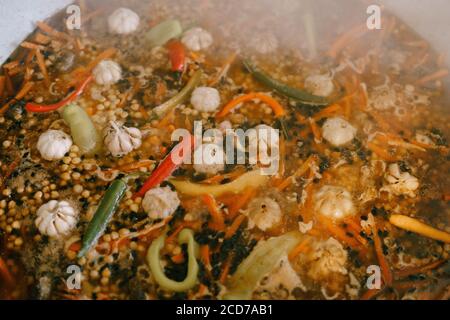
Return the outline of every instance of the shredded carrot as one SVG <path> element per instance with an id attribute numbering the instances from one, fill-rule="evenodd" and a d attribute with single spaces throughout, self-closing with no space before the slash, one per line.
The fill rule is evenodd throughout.
<path id="1" fill-rule="evenodd" d="M 314 115 L 313 117 L 314 121 L 320 121 L 321 119 L 333 116 L 342 112 L 342 107 L 338 104 L 332 104 Z"/>
<path id="2" fill-rule="evenodd" d="M 225 239 L 231 238 L 238 230 L 243 222 L 245 221 L 246 217 L 245 215 L 238 215 L 240 216 L 236 217 L 231 225 L 227 230 L 225 234 Z"/>
<path id="3" fill-rule="evenodd" d="M 215 199 L 212 195 L 207 194 L 202 196 L 202 200 L 206 205 L 210 214 L 212 219 L 211 223 L 211 227 L 215 229 L 216 230 L 223 230 L 225 226 L 224 218 L 219 208 Z"/>
<path id="4" fill-rule="evenodd" d="M 233 51 L 227 58 L 224 63 L 223 65 L 215 77 L 209 82 L 209 86 L 212 86 L 210 87 L 217 85 L 221 80 L 221 79 L 225 77 L 230 67 L 233 63 L 235 60 L 237 56 L 237 52 L 235 51 Z"/>
<path id="5" fill-rule="evenodd" d="M 283 107 L 273 98 L 264 93 L 252 92 L 253 93 L 246 94 L 238 97 L 234 99 L 224 106 L 223 109 L 216 114 L 216 118 L 221 118 L 225 116 L 233 110 L 237 106 L 240 104 L 251 100 L 258 99 L 269 105 L 273 110 L 276 117 L 280 117 L 285 115 L 285 111 Z"/>
<path id="6" fill-rule="evenodd" d="M 175 242 L 176 238 L 181 231 L 186 228 L 188 228 L 197 229 L 199 222 L 193 221 L 184 221 L 180 223 L 180 224 L 166 239 L 166 243 L 171 243 Z"/>
<path id="7" fill-rule="evenodd" d="M 219 278 L 219 280 L 221 284 L 225 284 L 227 278 L 230 270 L 231 264 L 231 258 L 229 257 L 225 262 L 223 266 L 223 268 Z"/>
<path id="8" fill-rule="evenodd" d="M 256 193 L 256 190 L 253 188 L 247 188 L 243 193 L 239 195 L 237 199 L 229 206 L 228 211 L 228 215 L 232 220 L 235 216 L 241 209 L 245 207 L 245 206 Z"/>
<path id="9" fill-rule="evenodd" d="M 30 82 L 32 81 L 25 83 L 21 89 L 19 91 L 14 98 L 15 99 L 12 99 L 1 108 L 0 109 L 0 115 L 7 111 L 7 110 L 11 104 L 15 101 L 19 100 L 25 97 L 26 95 L 31 89 L 34 85 L 34 82 Z"/>
<path id="10" fill-rule="evenodd" d="M 175 264 L 180 264 L 184 262 L 185 258 L 184 259 L 184 255 L 183 253 L 179 253 L 179 254 L 172 256 L 171 259 Z"/>
<path id="11" fill-rule="evenodd" d="M 368 289 L 360 298 L 360 300 L 370 300 L 376 296 L 376 295 L 382 291 L 382 289 Z"/>
<path id="12" fill-rule="evenodd" d="M 81 250 L 81 241 L 77 241 L 73 243 L 69 246 L 68 250 L 69 249 L 71 251 L 77 252 Z"/>
<path id="13" fill-rule="evenodd" d="M 423 85 L 429 82 L 438 80 L 443 78 L 449 75 L 449 70 L 447 69 L 441 69 L 429 75 L 423 77 L 417 81 L 416 80 L 416 85 Z"/>
<path id="14" fill-rule="evenodd" d="M 309 238 L 306 238 L 297 245 L 293 250 L 289 252 L 288 257 L 289 260 L 292 261 L 300 254 L 304 252 L 305 252 L 308 247 L 310 240 Z"/>
<path id="15" fill-rule="evenodd" d="M 211 269 L 210 254 L 210 249 L 208 245 L 201 245 L 200 248 L 200 254 L 201 260 L 207 269 L 209 270 Z"/>
<path id="16" fill-rule="evenodd" d="M 20 46 L 27 49 L 34 50 L 43 50 L 46 48 L 41 45 L 40 45 L 26 41 L 23 41 Z"/>
<path id="17" fill-rule="evenodd" d="M 368 142 L 367 145 L 367 147 L 381 158 L 384 160 L 389 162 L 393 162 L 397 161 L 397 157 L 392 155 L 384 148 L 372 142 Z"/>
<path id="18" fill-rule="evenodd" d="M 311 128 L 311 130 L 314 136 L 314 141 L 318 144 L 322 142 L 322 136 L 321 131 L 315 120 L 312 118 L 308 118 L 309 123 Z"/>
<path id="19" fill-rule="evenodd" d="M 382 243 L 380 238 L 378 234 L 378 229 L 375 221 L 372 225 L 372 233 L 374 244 L 375 250 L 382 273 L 385 284 L 389 286 L 392 284 L 393 278 L 388 262 L 383 252 Z"/>
<path id="20" fill-rule="evenodd" d="M 37 62 L 38 65 L 44 77 L 44 81 L 47 87 L 49 87 L 51 82 L 48 74 L 47 68 L 45 64 L 45 60 L 40 50 L 38 48 L 35 53 L 36 54 Z"/>
<path id="21" fill-rule="evenodd" d="M 331 234 L 335 237 L 342 242 L 343 242 L 352 248 L 358 250 L 362 250 L 363 249 L 358 241 L 352 237 L 348 236 L 345 230 L 335 224 L 334 222 L 327 218 L 321 216 L 320 221 Z"/>
<path id="22" fill-rule="evenodd" d="M 424 273 L 428 271 L 433 270 L 437 268 L 446 262 L 446 260 L 439 260 L 432 262 L 422 266 L 415 267 L 402 269 L 394 272 L 395 277 L 398 278 L 402 278 L 417 274 Z"/>
<path id="23" fill-rule="evenodd" d="M 157 104 L 160 104 L 163 100 L 167 92 L 167 87 L 164 81 L 158 81 L 156 86 L 155 99 Z"/>
<path id="24" fill-rule="evenodd" d="M 97 56 L 94 60 L 91 61 L 86 68 L 87 70 L 87 72 L 91 72 L 97 65 L 99 63 L 103 60 L 108 59 L 115 55 L 117 51 L 115 48 L 108 48 Z"/>
<path id="25" fill-rule="evenodd" d="M 15 282 L 15 281 L 6 264 L 4 260 L 0 256 L 0 276 L 4 279 L 8 286 L 13 286 Z"/>
<path id="26" fill-rule="evenodd" d="M 287 178 L 277 185 L 277 189 L 281 191 L 287 188 L 294 180 L 295 179 L 302 176 L 310 169 L 312 164 L 317 160 L 317 156 L 315 155 L 311 155 L 308 159 L 303 162 L 302 164 L 293 175 Z"/>
<path id="27" fill-rule="evenodd" d="M 445 201 L 450 201 L 450 194 L 443 194 L 442 198 L 444 202 Z"/>
<path id="28" fill-rule="evenodd" d="M 137 162 L 128 163 L 117 167 L 114 169 L 122 172 L 126 172 L 126 173 L 135 171 L 140 169 L 141 168 L 148 168 L 152 166 L 155 162 L 152 160 L 145 159 Z"/>
<path id="29" fill-rule="evenodd" d="M 42 33 L 38 32 L 35 34 L 34 41 L 36 42 L 43 45 L 46 45 L 52 40 L 47 36 Z"/>
<path id="30" fill-rule="evenodd" d="M 57 39 L 69 41 L 72 41 L 72 38 L 67 34 L 63 32 L 58 31 L 50 26 L 44 22 L 40 21 L 37 22 L 37 27 L 44 32 L 48 34 L 48 35 Z"/>
<path id="31" fill-rule="evenodd" d="M 17 60 L 13 60 L 15 61 L 12 61 L 3 65 L 3 68 L 9 70 L 13 69 L 19 66 L 20 64 L 21 63 Z"/>
<path id="32" fill-rule="evenodd" d="M 336 58 L 344 48 L 348 46 L 352 41 L 368 32 L 369 28 L 368 30 L 366 23 L 359 25 L 358 25 L 354 27 L 345 33 L 344 33 L 337 38 L 328 51 L 327 55 L 333 58 Z"/>
<path id="33" fill-rule="evenodd" d="M 6 80 L 4 75 L 0 76 L 0 99 L 4 98 L 3 97 L 4 92 L 5 88 L 5 84 Z"/>

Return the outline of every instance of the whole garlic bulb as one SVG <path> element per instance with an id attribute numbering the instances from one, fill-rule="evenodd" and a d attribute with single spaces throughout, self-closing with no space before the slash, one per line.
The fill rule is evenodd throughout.
<path id="1" fill-rule="evenodd" d="M 327 97 L 328 96 L 332 94 L 334 90 L 334 86 L 332 78 L 330 75 L 325 75 L 321 74 L 323 75 L 311 75 L 306 78 L 305 83 L 305 88 L 313 94 L 319 96 Z"/>
<path id="2" fill-rule="evenodd" d="M 93 71 L 93 75 L 97 84 L 102 85 L 110 85 L 118 82 L 122 77 L 122 72 L 121 68 L 119 64 L 111 60 L 103 60 L 95 67 Z"/>
<path id="3" fill-rule="evenodd" d="M 191 103 L 195 109 L 201 112 L 215 112 L 220 105 L 220 96 L 218 90 L 214 88 L 208 87 L 197 87 L 193 92 L 191 96 Z"/>
<path id="4" fill-rule="evenodd" d="M 249 203 L 247 211 L 247 215 L 249 218 L 249 228 L 254 228 L 255 226 L 261 230 L 265 231 L 272 228 L 280 223 L 282 219 L 282 212 L 280 207 L 278 203 L 274 200 L 270 198 L 267 197 L 263 198 L 258 198 L 254 199 Z"/>
<path id="5" fill-rule="evenodd" d="M 35 226 L 39 229 L 40 233 L 53 238 L 58 238 L 67 235 L 75 228 L 78 220 L 78 212 L 66 201 L 52 200 L 38 208 L 37 217 L 35 221 Z"/>
<path id="6" fill-rule="evenodd" d="M 386 191 L 398 196 L 401 195 L 407 195 L 412 198 L 416 196 L 416 192 L 420 185 L 419 180 L 408 172 L 402 172 L 399 165 L 396 163 L 394 163 L 389 165 L 385 178 L 387 184 L 382 187 L 381 190 Z"/>
<path id="7" fill-rule="evenodd" d="M 43 158 L 50 161 L 54 160 L 58 160 L 62 159 L 69 150 L 72 145 L 72 140 L 70 136 L 64 132 L 60 130 L 48 130 L 40 135 L 37 144 L 37 148 Z"/>
<path id="8" fill-rule="evenodd" d="M 341 219 L 350 216 L 354 215 L 356 211 L 351 194 L 344 188 L 335 186 L 325 185 L 314 195 L 315 206 L 315 210 L 320 214 L 328 217 L 334 219 Z"/>
<path id="9" fill-rule="evenodd" d="M 139 129 L 132 127 L 129 128 L 119 124 L 114 121 L 110 121 L 109 126 L 105 129 L 104 136 L 104 143 L 107 148 L 113 157 L 120 157 L 125 155 L 135 149 L 139 148 L 142 143 L 142 135 Z"/>
<path id="10" fill-rule="evenodd" d="M 162 219 L 167 217 L 175 212 L 179 205 L 180 201 L 176 192 L 171 190 L 169 187 L 158 187 L 147 191 L 142 202 L 142 206 L 145 211 L 151 219 Z"/>
<path id="11" fill-rule="evenodd" d="M 182 43 L 188 48 L 193 51 L 199 51 L 208 48 L 213 43 L 213 39 L 211 34 L 207 31 L 199 27 L 197 27 L 189 30 L 183 35 L 182 39 Z"/>
<path id="12" fill-rule="evenodd" d="M 139 16 L 133 11 L 127 8 L 122 7 L 114 11 L 108 18 L 108 24 L 110 33 L 123 34 L 129 34 L 137 30 L 140 20 Z"/>
<path id="13" fill-rule="evenodd" d="M 350 123 L 343 119 L 339 117 L 334 117 L 326 120 L 322 128 L 322 134 L 324 139 L 334 146 L 338 147 L 345 145 L 350 142 L 356 137 L 357 129 L 350 124 Z"/>

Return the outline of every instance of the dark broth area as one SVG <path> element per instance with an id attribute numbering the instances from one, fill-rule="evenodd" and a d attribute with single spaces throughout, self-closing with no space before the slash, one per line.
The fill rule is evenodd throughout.
<path id="1" fill-rule="evenodd" d="M 20 61 L 18 72 L 8 77 L 13 91 L 3 90 L 1 103 L 11 105 L 0 117 L 1 162 L 0 227 L 0 254 L 14 282 L 0 276 L 0 297 L 7 299 L 30 298 L 55 299 L 163 299 L 172 298 L 195 299 L 218 298 L 221 286 L 227 287 L 231 278 L 221 278 L 226 267 L 231 276 L 257 242 L 299 229 L 299 224 L 313 223 L 313 230 L 302 235 L 306 247 L 290 259 L 290 269 L 301 278 L 301 284 L 288 290 L 283 286 L 254 288 L 253 298 L 286 299 L 322 299 L 334 296 L 340 299 L 371 298 L 365 286 L 367 266 L 380 264 L 373 231 L 366 221 L 375 219 L 382 250 L 395 279 L 376 294 L 385 299 L 412 298 L 423 299 L 448 297 L 448 244 L 397 228 L 388 221 L 393 214 L 407 215 L 448 233 L 450 212 L 448 204 L 450 194 L 448 138 L 450 134 L 447 89 L 440 78 L 427 80 L 427 76 L 446 69 L 441 55 L 400 20 L 383 10 L 383 30 L 350 33 L 348 42 L 341 36 L 366 22 L 366 7 L 361 1 L 276 1 L 207 1 L 135 1 L 83 1 L 82 14 L 89 19 L 83 22 L 81 31 L 65 31 L 62 13 L 49 20 L 49 25 L 69 36 L 55 36 L 38 29 L 27 41 L 36 43 L 36 34 L 47 34 L 50 40 L 41 48 L 51 84 L 49 89 L 35 56 L 28 60 L 30 49 L 19 48 L 7 62 Z M 145 259 L 148 248 L 164 229 L 127 238 L 127 234 L 141 231 L 152 224 L 139 201 L 130 197 L 146 179 L 140 178 L 133 182 L 92 255 L 77 259 L 80 238 L 110 182 L 106 181 L 113 169 L 129 174 L 130 164 L 151 160 L 141 171 L 150 172 L 172 147 L 170 136 L 177 127 L 191 130 L 194 120 L 202 120 L 205 128 L 219 127 L 213 113 L 203 113 L 193 109 L 189 102 L 160 120 L 150 116 L 153 109 L 180 91 L 198 68 L 203 71 L 202 85 L 213 84 L 220 94 L 221 107 L 241 93 L 268 92 L 285 108 L 289 137 L 282 137 L 280 173 L 263 186 L 253 188 L 250 198 L 239 208 L 244 216 L 250 199 L 274 199 L 283 213 L 280 223 L 268 229 L 246 228 L 246 220 L 231 242 L 224 239 L 224 233 L 212 230 L 208 210 L 201 197 L 190 197 L 178 191 L 181 203 L 168 227 L 169 235 L 185 224 L 193 229 L 199 244 L 211 251 L 211 270 L 206 271 L 202 259 L 202 275 L 197 286 L 185 292 L 177 293 L 161 289 L 152 278 Z M 122 67 L 122 81 L 106 88 L 93 83 L 77 102 L 90 116 L 99 131 L 111 120 L 146 131 L 141 147 L 120 158 L 104 154 L 94 157 L 83 156 L 75 147 L 61 160 L 52 162 L 42 159 L 36 146 L 39 135 L 50 128 L 70 132 L 58 112 L 38 114 L 24 111 L 24 102 L 31 101 L 48 104 L 60 101 L 82 76 L 77 67 L 86 67 L 107 48 L 118 49 L 113 59 Z M 207 50 L 187 51 L 187 70 L 179 77 L 171 71 L 166 47 L 149 48 L 144 35 L 152 27 L 169 18 L 179 20 L 184 29 L 198 25 L 212 34 L 214 42 Z M 295 88 L 309 90 L 305 83 L 310 75 L 330 75 L 333 87 L 328 106 L 319 106 L 304 104 L 277 93 L 254 79 L 241 64 L 247 58 L 274 78 Z M 41 235 L 34 222 L 37 209 L 49 200 L 68 200 L 80 213 L 80 220 L 70 236 L 61 240 Z M 354 199 L 355 213 L 351 218 L 329 222 L 319 214 L 313 195 L 329 185 L 345 188 Z M 253 99 L 225 117 L 234 128 L 252 128 L 263 123 L 275 127 L 279 124 L 267 104 Z M 358 130 L 353 140 L 344 146 L 331 146 L 315 131 L 333 116 L 342 117 Z M 217 175 L 198 174 L 191 165 L 184 165 L 174 173 L 177 179 L 224 185 L 252 168 L 241 165 L 231 166 Z M 126 6 L 140 15 L 139 30 L 127 36 L 110 35 L 106 18 L 119 6 Z M 168 277 L 181 281 L 186 273 L 186 261 L 174 264 L 173 257 L 181 255 L 185 259 L 185 247 L 170 243 L 162 251 Z M 401 173 L 416 177 L 420 186 L 405 192 L 386 187 L 389 164 L 397 164 Z M 82 290 L 68 290 L 62 280 L 68 277 L 65 269 L 73 263 L 83 268 Z M 244 198 L 239 194 L 224 194 L 214 199 L 228 212 Z M 30 91 L 18 101 L 11 100 L 28 80 L 34 83 Z M 294 176 L 307 159 L 315 159 L 308 172 Z M 229 71 L 218 81 L 214 81 L 226 61 L 230 61 Z M 232 226 L 234 218 L 225 214 L 225 231 Z M 313 22 L 306 23 L 306 12 L 313 16 Z M 314 42 L 307 37 L 312 24 Z M 435 262 L 436 268 L 420 269 Z"/>

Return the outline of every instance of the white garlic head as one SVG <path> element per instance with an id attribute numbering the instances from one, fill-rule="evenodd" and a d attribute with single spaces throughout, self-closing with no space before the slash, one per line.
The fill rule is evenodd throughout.
<path id="1" fill-rule="evenodd" d="M 318 213 L 329 218 L 334 219 L 341 219 L 350 216 L 354 215 L 356 211 L 351 194 L 344 188 L 336 186 L 325 185 L 315 193 L 314 197 L 315 209 Z"/>
<path id="2" fill-rule="evenodd" d="M 250 229 L 256 227 L 263 231 L 271 229 L 276 226 L 281 222 L 282 218 L 282 212 L 280 207 L 278 203 L 274 200 L 265 196 L 264 198 L 255 198 L 250 202 L 246 211 L 249 221 L 248 225 Z"/>
<path id="3" fill-rule="evenodd" d="M 313 279 L 318 280 L 322 280 L 330 275 L 334 273 L 339 273 L 344 275 L 348 273 L 346 266 L 348 255 L 340 242 L 333 238 L 330 238 L 325 241 L 318 241 L 314 242 L 314 249 L 310 251 L 308 258 L 312 263 L 308 272 L 308 275 Z"/>
<path id="4" fill-rule="evenodd" d="M 206 49 L 211 46 L 213 42 L 213 38 L 211 34 L 207 31 L 199 27 L 195 27 L 185 32 L 182 38 L 182 43 L 189 49 L 193 51 L 198 51 Z"/>
<path id="5" fill-rule="evenodd" d="M 110 33 L 121 34 L 125 34 L 123 35 L 129 34 L 137 30 L 139 25 L 140 19 L 138 15 L 133 11 L 127 8 L 119 8 L 113 12 L 108 18 L 108 24 Z"/>
<path id="6" fill-rule="evenodd" d="M 151 219 L 163 219 L 173 214 L 181 203 L 176 192 L 171 190 L 169 187 L 158 187 L 147 191 L 142 202 L 142 206 L 145 211 Z"/>
<path id="7" fill-rule="evenodd" d="M 50 161 L 54 160 L 58 160 L 62 159 L 69 150 L 72 145 L 72 140 L 70 136 L 64 132 L 60 130 L 48 130 L 40 135 L 37 144 L 37 148 L 43 158 Z"/>
<path id="8" fill-rule="evenodd" d="M 94 78 L 97 84 L 102 85 L 111 85 L 117 83 L 122 77 L 122 72 L 121 68 L 119 64 L 111 60 L 103 60 L 94 68 L 93 73 Z"/>
<path id="9" fill-rule="evenodd" d="M 334 86 L 331 75 L 311 75 L 306 78 L 305 83 L 305 88 L 310 92 L 315 95 L 319 96 L 326 97 L 332 94 L 334 90 Z"/>
<path id="10" fill-rule="evenodd" d="M 191 103 L 195 109 L 201 112 L 213 112 L 217 110 L 220 105 L 220 96 L 218 90 L 214 88 L 208 87 L 198 87 L 192 92 L 191 99 Z"/>
<path id="11" fill-rule="evenodd" d="M 73 208 L 67 201 L 62 201 L 52 200 L 38 208 L 35 224 L 41 234 L 46 235 L 53 238 L 57 238 L 68 235 L 76 226 L 78 219 L 78 211 Z"/>
<path id="12" fill-rule="evenodd" d="M 394 163 L 389 165 L 387 172 L 385 176 L 385 181 L 388 183 L 380 190 L 386 191 L 398 196 L 401 195 L 406 195 L 410 197 L 415 197 L 415 193 L 419 187 L 419 180 L 408 172 L 402 172 L 398 164 Z"/>
<path id="13" fill-rule="evenodd" d="M 327 141 L 332 145 L 337 147 L 345 145 L 352 141 L 356 137 L 357 129 L 350 124 L 350 123 L 343 119 L 339 117 L 334 117 L 326 120 L 322 128 L 322 132 L 323 138 Z"/>
<path id="14" fill-rule="evenodd" d="M 116 121 L 110 121 L 109 125 L 104 131 L 104 143 L 111 155 L 115 157 L 119 157 L 123 156 L 140 147 L 142 143 L 142 135 L 140 130 L 136 128 L 132 127 L 127 127 L 115 122 Z"/>

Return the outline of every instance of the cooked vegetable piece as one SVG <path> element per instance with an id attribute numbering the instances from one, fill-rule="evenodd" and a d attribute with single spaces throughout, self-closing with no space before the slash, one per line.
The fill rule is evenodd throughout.
<path id="1" fill-rule="evenodd" d="M 409 231 L 417 233 L 435 240 L 441 241 L 446 243 L 450 243 L 450 234 L 446 232 L 439 230 L 419 221 L 419 220 L 403 215 L 392 215 L 389 220 L 390 223 L 399 228 Z"/>
<path id="2" fill-rule="evenodd" d="M 167 46 L 169 51 L 169 56 L 171 63 L 171 67 L 172 71 L 181 73 L 183 72 L 185 68 L 186 58 L 186 51 L 184 46 L 181 42 L 177 40 L 174 40 L 169 42 Z"/>
<path id="3" fill-rule="evenodd" d="M 283 117 L 286 113 L 282 105 L 278 103 L 275 99 L 265 94 L 261 93 L 253 92 L 255 93 L 250 93 L 236 98 L 231 101 L 223 107 L 221 111 L 217 113 L 216 117 L 221 118 L 225 116 L 231 112 L 234 108 L 244 102 L 250 101 L 251 100 L 258 99 L 269 105 L 272 109 L 276 117 Z"/>
<path id="4" fill-rule="evenodd" d="M 244 65 L 256 80 L 260 82 L 266 86 L 288 97 L 298 101 L 304 104 L 316 105 L 321 106 L 328 105 L 332 102 L 328 99 L 323 97 L 313 95 L 305 91 L 295 88 L 289 86 L 274 79 L 260 70 L 254 66 L 248 61 L 244 61 Z"/>
<path id="5" fill-rule="evenodd" d="M 172 39 L 177 38 L 181 35 L 183 31 L 180 22 L 177 20 L 167 20 L 155 26 L 145 34 L 145 36 L 151 47 L 155 47 L 163 45 Z"/>
<path id="6" fill-rule="evenodd" d="M 161 162 L 158 167 L 154 170 L 150 176 L 138 192 L 133 197 L 140 197 L 144 196 L 147 191 L 154 187 L 158 185 L 169 177 L 182 163 L 174 161 L 176 156 L 180 160 L 185 156 L 184 151 L 192 150 L 193 145 L 194 141 L 193 137 L 186 138 L 186 136 L 180 143 L 175 146 L 172 150 Z"/>
<path id="7" fill-rule="evenodd" d="M 169 112 L 177 106 L 181 104 L 186 101 L 191 93 L 199 84 L 201 80 L 202 75 L 202 71 L 200 69 L 196 71 L 187 84 L 180 92 L 170 99 L 161 105 L 153 109 L 153 113 L 159 118 L 160 118 Z"/>
<path id="8" fill-rule="evenodd" d="M 69 126 L 71 131 L 71 135 L 75 143 L 80 149 L 82 153 L 89 156 L 99 153 L 101 149 L 102 145 L 101 137 L 94 125 L 92 121 L 84 109 L 75 104 L 70 104 L 64 108 L 63 113 L 63 117 Z"/>
<path id="9" fill-rule="evenodd" d="M 291 250 L 295 248 L 302 239 L 302 235 L 298 232 L 290 232 L 278 237 L 271 238 L 257 245 L 251 253 L 241 264 L 226 285 L 228 290 L 222 298 L 229 300 L 246 300 L 251 299 L 252 293 L 255 288 L 261 279 L 271 271 L 273 270 L 283 255 L 288 254 Z"/>
<path id="10" fill-rule="evenodd" d="M 78 254 L 78 258 L 84 256 L 97 242 L 100 236 L 102 236 L 110 220 L 117 209 L 127 189 L 127 185 L 126 181 L 122 179 L 118 179 L 111 184 L 105 193 L 92 219 L 89 223 L 82 240 L 82 247 Z"/>
<path id="11" fill-rule="evenodd" d="M 166 238 L 165 234 L 154 240 L 149 248 L 147 255 L 147 261 L 153 276 L 155 280 L 162 288 L 176 292 L 181 292 L 186 291 L 194 287 L 197 282 L 199 269 L 198 263 L 196 259 L 199 255 L 199 248 L 194 239 L 194 232 L 189 229 L 184 229 L 179 233 L 178 240 L 179 245 L 187 244 L 188 264 L 188 270 L 186 278 L 182 281 L 178 282 L 168 278 L 165 274 L 160 261 L 160 252 L 164 245 Z"/>
<path id="12" fill-rule="evenodd" d="M 262 186 L 269 180 L 269 176 L 261 174 L 260 170 L 253 170 L 255 171 L 248 172 L 244 174 L 235 180 L 227 184 L 213 185 L 196 184 L 189 181 L 184 181 L 173 179 L 169 180 L 175 187 L 178 191 L 186 195 L 191 196 L 201 196 L 199 195 L 209 194 L 215 197 L 217 197 L 226 193 L 238 193 L 242 192 L 249 187 L 256 188 Z"/>
<path id="13" fill-rule="evenodd" d="M 25 107 L 27 111 L 32 112 L 49 112 L 54 111 L 60 108 L 65 106 L 70 103 L 76 100 L 84 91 L 87 85 L 91 82 L 93 78 L 92 75 L 90 75 L 71 93 L 65 98 L 59 102 L 54 104 L 47 105 L 43 105 L 32 103 L 27 103 Z"/>

